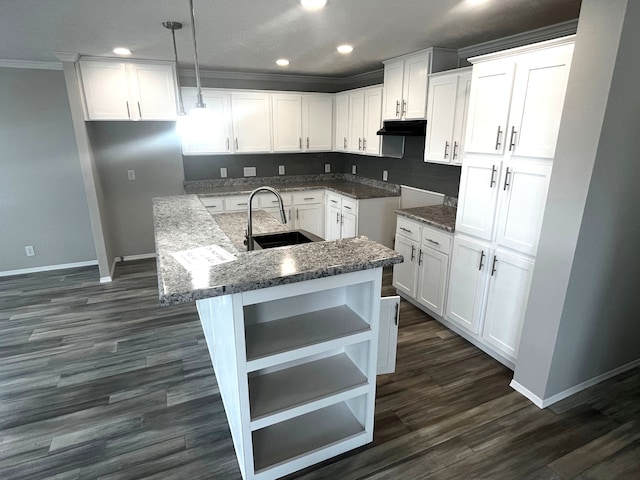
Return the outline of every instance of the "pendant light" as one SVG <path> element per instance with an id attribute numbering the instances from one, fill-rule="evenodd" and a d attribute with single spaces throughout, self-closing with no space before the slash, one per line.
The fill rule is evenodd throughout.
<path id="1" fill-rule="evenodd" d="M 193 42 L 194 46 L 194 56 L 195 70 L 197 93 L 195 109 L 205 109 L 206 105 L 204 104 L 202 95 L 201 86 L 199 67 L 197 45 L 196 33 L 195 26 L 195 13 L 194 9 L 193 0 L 189 0 L 190 8 L 191 21 Z"/>
<path id="2" fill-rule="evenodd" d="M 175 61 L 176 69 L 176 82 L 178 93 L 178 116 L 184 116 L 186 113 L 184 109 L 184 105 L 183 100 L 180 82 L 178 62 L 178 58 L 175 35 L 175 30 L 183 29 L 181 28 L 183 27 L 182 23 L 175 21 L 166 21 L 161 24 L 166 28 L 170 29 L 172 33 L 173 45 Z"/>

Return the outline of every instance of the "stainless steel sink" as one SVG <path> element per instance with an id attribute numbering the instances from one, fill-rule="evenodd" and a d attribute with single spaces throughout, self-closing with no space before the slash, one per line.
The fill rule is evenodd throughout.
<path id="1" fill-rule="evenodd" d="M 253 235 L 254 245 L 255 249 L 265 249 L 278 247 L 295 245 L 314 242 L 323 241 L 323 239 L 311 233 L 304 230 L 290 230 L 292 231 L 276 232 Z"/>

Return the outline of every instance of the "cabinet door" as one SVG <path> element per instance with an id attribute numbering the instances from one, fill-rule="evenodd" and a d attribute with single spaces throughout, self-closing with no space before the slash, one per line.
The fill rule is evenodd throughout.
<path id="1" fill-rule="evenodd" d="M 416 300 L 427 307 L 441 317 L 444 313 L 444 307 L 445 291 L 449 260 L 447 255 L 422 245 L 418 257 L 418 283 Z"/>
<path id="2" fill-rule="evenodd" d="M 476 64 L 473 68 L 465 143 L 465 152 L 502 155 L 507 138 L 507 121 L 511 100 L 515 63 L 503 60 Z"/>
<path id="3" fill-rule="evenodd" d="M 131 111 L 132 106 L 129 102 L 129 87 L 124 63 L 87 61 L 79 61 L 87 111 L 88 120 L 132 120 Z"/>
<path id="4" fill-rule="evenodd" d="M 318 236 L 324 239 L 324 226 L 323 209 L 322 204 L 311 204 L 307 205 L 298 205 L 295 207 L 296 215 L 295 224 L 297 228 L 305 230 Z"/>
<path id="5" fill-rule="evenodd" d="M 348 151 L 349 123 L 349 94 L 337 94 L 335 98 L 335 103 L 336 107 L 335 112 L 335 150 L 340 151 Z"/>
<path id="6" fill-rule="evenodd" d="M 270 115 L 269 94 L 245 92 L 247 93 L 234 92 L 232 95 L 232 110 L 235 152 L 269 152 L 271 148 Z"/>
<path id="7" fill-rule="evenodd" d="M 511 110 L 509 136 L 509 148 L 513 155 L 553 159 L 559 130 L 573 49 L 573 45 L 567 45 L 536 54 L 530 55 L 522 62 L 518 62 Z"/>
<path id="8" fill-rule="evenodd" d="M 404 119 L 422 119 L 426 118 L 427 87 L 428 79 L 430 53 L 422 53 L 405 59 L 404 63 L 403 96 L 403 103 L 402 110 Z"/>
<path id="9" fill-rule="evenodd" d="M 141 120 L 175 120 L 177 116 L 175 73 L 171 65 L 135 64 L 128 64 L 127 66 L 133 112 L 131 117 Z"/>
<path id="10" fill-rule="evenodd" d="M 501 161 L 490 163 L 483 159 L 465 159 L 461 171 L 461 175 L 458 205 L 456 219 L 456 232 L 465 233 L 487 240 L 492 239 L 495 208 L 499 189 Z"/>
<path id="11" fill-rule="evenodd" d="M 404 60 L 399 60 L 394 62 L 386 63 L 384 67 L 384 88 L 383 111 L 383 119 L 399 119 L 401 115 L 403 82 L 404 70 Z"/>
<path id="12" fill-rule="evenodd" d="M 427 114 L 427 129 L 425 143 L 424 161 L 450 163 L 453 156 L 453 143 L 458 84 L 458 75 L 439 76 L 430 79 L 429 88 Z"/>
<path id="13" fill-rule="evenodd" d="M 333 127 L 333 95 L 308 95 L 303 97 L 302 109 L 303 115 L 303 149 L 307 151 L 331 151 L 332 147 Z"/>
<path id="14" fill-rule="evenodd" d="M 464 141 L 466 133 L 466 128 L 468 116 L 469 99 L 471 87 L 471 71 L 459 75 L 456 101 L 455 118 L 453 133 L 453 144 L 451 158 L 452 163 L 458 165 L 462 164 L 464 147 Z"/>
<path id="15" fill-rule="evenodd" d="M 298 152 L 302 150 L 302 97 L 299 95 L 287 94 L 272 94 L 272 116 L 273 152 Z"/>
<path id="16" fill-rule="evenodd" d="M 484 244 L 455 236 L 452 254 L 452 260 L 447 299 L 447 307 L 446 314 L 447 318 L 453 321 L 465 329 L 475 334 L 479 333 L 479 328 L 483 298 L 488 276 L 490 257 L 489 248 Z"/>
<path id="17" fill-rule="evenodd" d="M 230 94 L 226 92 L 214 91 L 204 89 L 202 93 L 206 108 L 210 113 L 209 117 L 194 119 L 188 115 L 178 119 L 183 155 L 195 155 L 225 153 L 231 152 L 231 119 Z M 192 88 L 183 88 L 183 102 L 187 111 L 196 103 L 196 90 Z"/>
<path id="18" fill-rule="evenodd" d="M 501 245 L 532 255 L 536 254 L 552 167 L 548 165 L 525 164 L 509 162 L 506 167 L 501 180 L 501 190 L 498 211 L 496 242 Z"/>
<path id="19" fill-rule="evenodd" d="M 364 127 L 364 105 L 365 99 L 363 90 L 349 94 L 349 126 L 348 147 L 348 151 L 355 153 L 362 153 L 362 142 Z"/>
<path id="20" fill-rule="evenodd" d="M 341 238 L 349 238 L 357 236 L 357 216 L 354 214 L 346 212 L 342 212 L 342 223 Z"/>
<path id="21" fill-rule="evenodd" d="M 382 93 L 382 88 L 374 88 L 369 90 L 365 91 L 364 118 L 363 149 L 364 153 L 371 155 L 380 155 L 381 137 L 377 135 L 377 131 L 381 128 L 381 123 Z"/>
<path id="22" fill-rule="evenodd" d="M 380 303 L 380 311 L 377 360 L 377 375 L 384 374 L 393 373 L 395 370 L 399 316 L 400 300 L 400 296 L 382 297 Z"/>
<path id="23" fill-rule="evenodd" d="M 329 241 L 333 240 L 337 240 L 341 238 L 341 227 L 342 223 L 341 216 L 341 211 L 340 207 L 329 206 L 327 210 L 326 216 L 325 233 L 325 240 Z"/>
<path id="24" fill-rule="evenodd" d="M 518 348 L 530 287 L 534 264 L 531 261 L 497 250 L 489 266 L 491 272 L 483 333 L 483 338 L 490 344 L 513 359 L 517 357 Z"/>
<path id="25" fill-rule="evenodd" d="M 393 270 L 393 279 L 392 284 L 397 290 L 404 293 L 410 297 L 415 298 L 417 287 L 417 265 L 418 251 L 419 243 L 401 235 L 396 235 L 395 245 L 394 250 L 402 255 L 404 259 L 403 263 L 394 265 Z"/>

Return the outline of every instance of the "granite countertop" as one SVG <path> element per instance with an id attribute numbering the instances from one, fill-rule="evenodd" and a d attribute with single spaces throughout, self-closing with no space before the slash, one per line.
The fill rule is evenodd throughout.
<path id="1" fill-rule="evenodd" d="M 391 265 L 402 262 L 402 256 L 392 250 L 364 237 L 314 243 L 247 252 L 238 243 L 244 234 L 246 217 L 243 213 L 221 214 L 218 222 L 210 215 L 196 195 L 154 198 L 153 204 L 155 239 L 157 257 L 159 296 L 161 305 L 179 304 L 206 298 L 298 282 L 318 278 Z M 186 269 L 172 254 L 215 245 L 236 257 L 230 261 L 210 266 L 201 263 Z M 287 228 L 264 212 L 255 211 L 254 232 L 261 233 Z"/>
<path id="2" fill-rule="evenodd" d="M 356 199 L 365 199 L 400 196 L 400 186 L 352 176 L 338 175 L 305 175 L 285 177 L 255 177 L 255 179 L 240 179 L 193 181 L 184 182 L 185 193 L 206 196 L 222 196 L 238 194 L 248 194 L 256 188 L 266 185 L 271 186 L 282 192 L 291 192 L 315 189 L 326 189 Z"/>
<path id="3" fill-rule="evenodd" d="M 443 205 L 434 205 L 432 206 L 426 206 L 409 208 L 396 210 L 397 214 L 428 225 L 440 229 L 450 232 L 454 232 L 456 219 L 456 207 L 452 207 Z"/>

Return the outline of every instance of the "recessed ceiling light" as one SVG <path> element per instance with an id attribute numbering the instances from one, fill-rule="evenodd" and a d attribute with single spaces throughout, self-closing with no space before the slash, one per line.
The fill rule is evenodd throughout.
<path id="1" fill-rule="evenodd" d="M 131 55 L 132 52 L 128 49 L 123 47 L 118 47 L 113 49 L 113 53 L 114 53 L 118 55 Z"/>
<path id="2" fill-rule="evenodd" d="M 341 45 L 337 47 L 337 51 L 340 53 L 345 54 L 351 53 L 353 50 L 353 46 L 345 44 L 346 45 Z"/>
<path id="3" fill-rule="evenodd" d="M 326 5 L 327 1 L 328 0 L 300 0 L 300 2 L 303 7 L 304 8 L 308 10 L 317 10 L 321 9 Z"/>
<path id="4" fill-rule="evenodd" d="M 289 60 L 285 59 L 278 59 L 276 62 L 277 65 L 282 66 L 286 66 L 290 64 Z"/>

